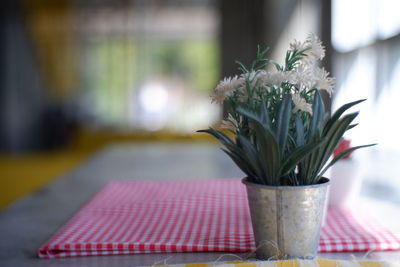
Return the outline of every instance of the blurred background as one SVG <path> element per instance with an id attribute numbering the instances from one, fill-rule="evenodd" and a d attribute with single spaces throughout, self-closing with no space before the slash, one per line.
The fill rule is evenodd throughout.
<path id="1" fill-rule="evenodd" d="M 328 50 L 324 65 L 337 79 L 336 91 L 332 100 L 326 99 L 333 109 L 346 102 L 362 98 L 369 100 L 358 107 L 361 111 L 358 127 L 347 136 L 354 145 L 378 142 L 378 146 L 355 154 L 362 164 L 363 192 L 378 197 L 384 196 L 387 201 L 400 203 L 400 177 L 395 167 L 400 158 L 399 122 L 397 108 L 400 97 L 400 83 L 395 79 L 400 77 L 400 17 L 397 13 L 400 7 L 399 0 L 218 0 L 17 0 L 2 0 L 0 13 L 0 208 L 48 183 L 53 178 L 72 168 L 106 145 L 119 142 L 211 142 L 206 136 L 193 134 L 195 130 L 217 124 L 222 117 L 223 107 L 210 103 L 209 95 L 222 77 L 237 73 L 236 59 L 247 64 L 254 58 L 258 44 L 271 47 L 269 58 L 282 62 L 284 53 L 293 39 L 302 40 L 311 32 L 318 34 Z"/>

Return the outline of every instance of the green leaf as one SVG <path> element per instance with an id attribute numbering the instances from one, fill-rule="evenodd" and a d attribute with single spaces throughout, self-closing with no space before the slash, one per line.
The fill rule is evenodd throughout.
<path id="1" fill-rule="evenodd" d="M 321 147 L 319 147 L 307 155 L 301 163 L 302 165 L 301 172 L 299 172 L 299 177 L 300 175 L 303 184 L 311 184 L 310 179 L 314 178 L 313 177 L 314 170 L 318 168 L 318 160 L 322 157 L 321 153 L 323 153 L 324 145 L 326 144 L 322 144 Z M 324 137 L 317 135 L 319 136 L 315 136 L 307 142 L 311 144 L 319 142 Z M 324 142 L 326 142 L 326 138 L 324 138 Z"/>
<path id="2" fill-rule="evenodd" d="M 265 170 L 266 178 L 270 179 L 269 184 L 273 185 L 277 183 L 277 179 L 279 179 L 279 175 L 278 171 L 280 167 L 281 161 L 281 153 L 279 149 L 279 146 L 272 132 L 267 128 L 259 124 L 255 124 L 255 128 L 254 126 L 256 140 L 262 163 L 266 166 Z"/>
<path id="3" fill-rule="evenodd" d="M 278 172 L 280 167 L 281 161 L 281 154 L 277 140 L 275 136 L 271 130 L 263 124 L 261 118 L 253 112 L 239 108 L 237 111 L 252 122 L 253 124 L 254 135 L 259 153 L 261 158 L 261 164 L 265 165 L 264 171 L 266 180 L 264 184 L 276 185 L 278 184 L 279 174 Z"/>
<path id="4" fill-rule="evenodd" d="M 326 138 L 327 140 L 325 144 L 321 147 L 322 151 L 321 156 L 317 160 L 318 164 L 316 164 L 315 168 L 310 175 L 310 176 L 315 178 L 314 183 L 318 182 L 320 176 L 318 175 L 325 164 L 329 159 L 329 158 L 333 153 L 335 149 L 339 143 L 343 135 L 352 121 L 357 117 L 358 113 L 359 112 L 355 112 L 344 116 L 344 117 L 336 121 L 331 128 L 326 134 Z"/>
<path id="5" fill-rule="evenodd" d="M 309 138 L 313 138 L 317 133 L 318 130 L 318 132 L 322 132 L 323 123 L 325 114 L 325 109 L 323 101 L 321 96 L 318 90 L 316 90 L 314 97 L 313 107 L 313 111 L 309 132 Z"/>
<path id="6" fill-rule="evenodd" d="M 283 71 L 283 69 L 278 63 L 274 62 L 272 62 L 272 63 L 278 71 Z"/>
<path id="7" fill-rule="evenodd" d="M 272 129 L 272 126 L 271 121 L 267 107 L 265 102 L 263 101 L 260 108 L 261 108 L 260 118 L 263 125 L 269 128 L 270 129 Z"/>
<path id="8" fill-rule="evenodd" d="M 255 179 L 259 179 L 254 171 L 247 162 L 246 160 L 236 154 L 232 152 L 227 149 L 222 148 L 222 149 L 233 161 L 247 176 L 252 177 Z"/>
<path id="9" fill-rule="evenodd" d="M 245 66 L 244 64 L 239 61 L 235 60 L 237 61 L 234 62 L 240 66 L 240 70 L 244 73 L 245 73 L 249 72 Z"/>
<path id="10" fill-rule="evenodd" d="M 263 168 L 263 164 L 260 161 L 258 152 L 253 145 L 248 139 L 243 136 L 239 135 L 238 138 L 238 144 L 242 149 L 244 153 L 244 157 L 248 159 L 248 162 L 254 171 L 257 177 L 261 179 L 265 176 Z"/>
<path id="11" fill-rule="evenodd" d="M 305 143 L 304 131 L 304 127 L 303 122 L 299 113 L 297 113 L 297 115 L 295 119 L 295 124 L 296 136 L 296 140 L 297 146 L 303 146 Z"/>
<path id="12" fill-rule="evenodd" d="M 330 163 L 323 169 L 319 175 L 319 177 L 323 177 L 321 176 L 333 165 L 338 161 L 345 157 L 347 155 L 351 153 L 356 150 L 360 149 L 361 148 L 369 147 L 377 145 L 378 144 L 370 144 L 366 145 L 363 145 L 350 148 L 342 152 L 330 161 Z"/>
<path id="13" fill-rule="evenodd" d="M 357 126 L 359 124 L 357 123 L 349 125 L 346 131 L 347 131 Z"/>
<path id="14" fill-rule="evenodd" d="M 309 144 L 299 147 L 290 153 L 290 154 L 286 159 L 281 168 L 281 175 L 283 176 L 288 175 L 303 158 L 320 146 L 323 142 L 323 139 L 318 142 Z"/>
<path id="15" fill-rule="evenodd" d="M 342 118 L 336 120 L 328 130 L 324 129 L 323 133 L 321 137 L 316 136 L 311 140 L 315 141 L 323 137 L 325 140 L 323 144 L 317 149 L 311 153 L 306 157 L 302 163 L 304 168 L 302 168 L 300 176 L 304 179 L 308 179 L 310 184 L 314 184 L 318 182 L 319 178 L 319 174 L 328 160 L 339 143 L 343 135 L 348 128 L 352 121 L 357 117 L 358 113 L 357 112 L 346 115 Z"/>
<path id="16" fill-rule="evenodd" d="M 261 124 L 261 125 L 263 124 L 261 118 L 256 114 L 255 113 L 241 107 L 238 107 L 237 110 L 237 112 L 245 117 L 246 117 L 251 120 Z"/>
<path id="17" fill-rule="evenodd" d="M 291 95 L 287 93 L 284 97 L 277 114 L 276 119 L 277 120 L 276 125 L 276 133 L 275 131 L 278 141 L 280 150 L 283 151 L 285 150 L 285 146 L 287 141 L 287 137 L 289 129 L 289 125 L 292 111 L 292 104 Z"/>
<path id="18" fill-rule="evenodd" d="M 248 160 L 246 160 L 243 156 L 243 150 L 238 146 L 227 136 L 223 133 L 213 129 L 211 128 L 207 130 L 200 130 L 196 132 L 201 132 L 207 133 L 213 136 L 219 140 L 229 151 L 242 161 L 247 163 L 249 165 Z"/>
<path id="19" fill-rule="evenodd" d="M 219 140 L 222 144 L 230 144 L 234 145 L 234 143 L 228 136 L 221 132 L 217 130 L 210 128 L 211 129 L 201 130 L 196 131 L 199 133 L 207 133 L 213 136 Z"/>
<path id="20" fill-rule="evenodd" d="M 365 101 L 367 99 L 363 99 L 355 101 L 345 104 L 338 109 L 328 121 L 324 129 L 324 131 L 325 131 L 329 130 L 332 125 L 339 119 L 344 112 L 355 105 Z"/>

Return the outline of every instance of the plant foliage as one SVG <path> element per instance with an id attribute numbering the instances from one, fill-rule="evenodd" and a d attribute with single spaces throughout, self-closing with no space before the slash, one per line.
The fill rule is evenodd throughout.
<path id="1" fill-rule="evenodd" d="M 312 34 L 304 43 L 294 42 L 286 55 L 285 62 L 282 66 L 265 58 L 268 49 L 258 49 L 256 58 L 248 68 L 238 61 L 241 75 L 230 78 L 225 78 L 217 87 L 213 96 L 213 101 L 219 103 L 226 102 L 229 108 L 227 119 L 222 122 L 222 126 L 229 129 L 234 135 L 233 140 L 222 131 L 213 128 L 197 131 L 210 134 L 219 140 L 224 146 L 223 150 L 246 175 L 255 183 L 275 186 L 284 185 L 303 185 L 318 184 L 326 170 L 346 155 L 357 149 L 374 145 L 357 146 L 346 150 L 332 159 L 333 152 L 340 142 L 345 132 L 356 126 L 353 122 L 359 112 L 345 114 L 350 108 L 364 101 L 360 100 L 343 105 L 331 116 L 326 109 L 320 93 L 322 89 L 332 94 L 334 81 L 324 69 L 318 67 L 318 60 L 322 59 L 324 51 L 320 41 Z M 266 71 L 271 64 L 275 69 L 271 71 Z"/>

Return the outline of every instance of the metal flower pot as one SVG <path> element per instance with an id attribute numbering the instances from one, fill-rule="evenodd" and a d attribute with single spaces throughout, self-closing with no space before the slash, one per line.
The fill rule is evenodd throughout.
<path id="1" fill-rule="evenodd" d="M 256 255 L 258 259 L 281 259 L 300 258 L 307 259 L 316 257 L 319 241 L 320 231 L 323 218 L 324 208 L 327 203 L 327 199 L 328 187 L 330 183 L 329 179 L 323 178 L 320 184 L 305 186 L 269 186 L 257 184 L 248 181 L 248 177 L 241 180 L 246 186 L 250 211 L 257 249 L 256 250 Z"/>

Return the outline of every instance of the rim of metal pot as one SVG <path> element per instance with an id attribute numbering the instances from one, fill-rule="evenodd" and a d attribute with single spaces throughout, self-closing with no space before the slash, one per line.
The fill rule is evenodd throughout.
<path id="1" fill-rule="evenodd" d="M 241 180 L 243 184 L 251 186 L 259 187 L 267 189 L 272 189 L 276 190 L 277 189 L 294 189 L 292 190 L 298 189 L 302 189 L 315 188 L 323 186 L 327 186 L 331 183 L 330 179 L 326 178 L 327 177 L 322 177 L 323 180 L 324 178 L 324 182 L 317 184 L 308 185 L 294 186 L 275 186 L 259 184 L 247 181 L 248 177 L 245 177 Z"/>

